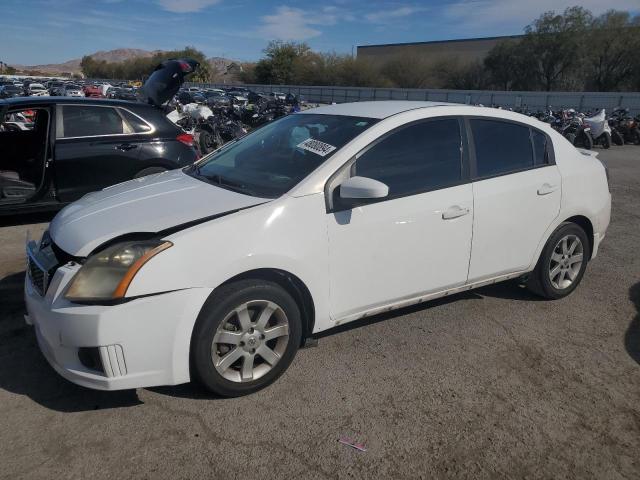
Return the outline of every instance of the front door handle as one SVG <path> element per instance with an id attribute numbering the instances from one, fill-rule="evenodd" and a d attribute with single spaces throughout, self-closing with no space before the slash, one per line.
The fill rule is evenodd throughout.
<path id="1" fill-rule="evenodd" d="M 549 194 L 554 192 L 558 189 L 557 185 L 553 185 L 548 183 L 544 183 L 537 191 L 537 194 L 541 196 Z"/>
<path id="2" fill-rule="evenodd" d="M 123 151 L 128 151 L 137 148 L 137 145 L 134 144 L 124 143 L 114 147 L 117 149 Z"/>
<path id="3" fill-rule="evenodd" d="M 457 205 L 453 205 L 455 206 L 450 207 L 442 213 L 442 220 L 448 220 L 458 218 L 465 215 L 469 214 L 470 210 L 469 208 L 462 208 Z"/>

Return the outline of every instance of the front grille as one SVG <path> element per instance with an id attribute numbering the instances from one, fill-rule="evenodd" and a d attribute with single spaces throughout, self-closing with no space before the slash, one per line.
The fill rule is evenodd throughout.
<path id="1" fill-rule="evenodd" d="M 47 289 L 48 285 L 48 273 L 41 269 L 35 261 L 29 256 L 28 259 L 28 274 L 32 284 L 36 291 L 42 296 L 44 295 Z"/>

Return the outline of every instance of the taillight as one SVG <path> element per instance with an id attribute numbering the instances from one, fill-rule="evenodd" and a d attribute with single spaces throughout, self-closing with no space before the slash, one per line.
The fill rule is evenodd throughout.
<path id="1" fill-rule="evenodd" d="M 176 138 L 176 140 L 190 147 L 194 147 L 194 139 L 193 135 L 186 133 L 180 133 Z"/>

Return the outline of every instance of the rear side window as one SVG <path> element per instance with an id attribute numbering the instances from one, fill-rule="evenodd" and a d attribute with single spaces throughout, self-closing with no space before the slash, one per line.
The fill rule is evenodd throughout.
<path id="1" fill-rule="evenodd" d="M 355 163 L 355 175 L 375 179 L 384 183 L 389 187 L 389 197 L 404 196 L 454 185 L 462 180 L 462 162 L 461 139 L 458 119 L 445 119 L 423 122 L 409 126 L 391 134 L 361 155 Z"/>
<path id="2" fill-rule="evenodd" d="M 151 126 L 144 121 L 139 117 L 124 109 L 119 109 L 119 111 L 126 121 L 126 122 L 130 128 L 131 133 L 145 133 L 151 131 Z"/>
<path id="3" fill-rule="evenodd" d="M 547 144 L 548 140 L 546 135 L 536 130 L 532 130 L 531 132 L 534 150 L 534 157 L 536 166 L 549 164 L 548 145 Z"/>
<path id="4" fill-rule="evenodd" d="M 115 108 L 109 107 L 90 106 L 80 105 L 66 105 L 62 107 L 62 122 L 59 121 L 57 127 L 57 138 L 81 137 L 105 135 L 111 135 L 129 133 L 127 126 L 123 119 L 118 113 Z"/>
<path id="5" fill-rule="evenodd" d="M 477 167 L 477 177 L 484 177 L 498 175 L 517 171 L 533 167 L 534 163 L 530 131 L 528 127 L 502 121 L 478 119 L 470 119 L 475 148 Z"/>

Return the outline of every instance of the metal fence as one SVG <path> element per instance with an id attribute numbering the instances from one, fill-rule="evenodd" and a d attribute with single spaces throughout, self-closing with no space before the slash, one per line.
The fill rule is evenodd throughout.
<path id="1" fill-rule="evenodd" d="M 618 106 L 628 108 L 633 115 L 640 114 L 640 92 L 549 92 L 501 91 L 418 89 L 386 88 L 322 86 L 270 85 L 241 85 L 259 93 L 268 93 L 273 92 L 292 93 L 311 103 L 337 103 L 379 100 L 422 100 L 491 106 L 501 106 L 505 108 L 526 107 L 533 111 L 543 110 L 550 106 L 554 109 L 574 108 L 583 112 L 604 108 L 610 111 Z M 186 85 L 208 88 L 230 87 L 230 85 L 216 84 L 190 83 Z"/>

